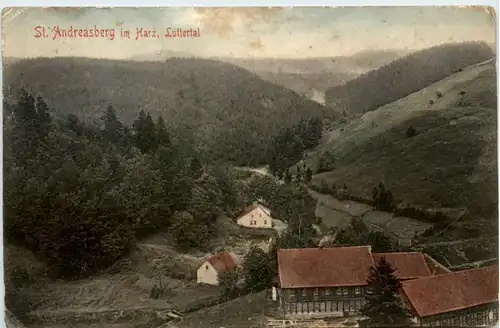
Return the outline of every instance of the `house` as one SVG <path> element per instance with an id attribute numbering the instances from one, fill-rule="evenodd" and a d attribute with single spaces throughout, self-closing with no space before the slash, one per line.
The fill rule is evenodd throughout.
<path id="1" fill-rule="evenodd" d="M 242 214 L 239 215 L 236 219 L 238 224 L 245 227 L 256 228 L 273 228 L 273 220 L 271 216 L 270 210 L 259 203 L 255 203 L 245 209 Z"/>
<path id="2" fill-rule="evenodd" d="M 395 252 L 391 253 L 371 253 L 375 264 L 378 263 L 381 257 L 385 257 L 386 261 L 395 269 L 395 275 L 401 280 L 407 280 L 420 278 L 427 277 L 431 276 L 432 274 L 426 262 L 423 254 L 419 252 Z"/>
<path id="3" fill-rule="evenodd" d="M 365 302 L 364 294 L 370 267 L 374 265 L 370 246 L 356 246 L 353 247 L 313 248 L 291 249 L 279 249 L 277 254 L 278 260 L 278 281 L 277 296 L 281 310 L 284 315 L 298 314 L 341 315 L 346 312 L 357 312 Z"/>
<path id="4" fill-rule="evenodd" d="M 371 253 L 371 246 L 347 246 L 343 247 L 290 249 L 278 249 L 278 279 L 277 298 L 284 315 L 301 314 L 310 314 L 331 316 L 357 312 L 365 303 L 365 294 L 370 268 L 374 265 L 383 257 L 394 267 L 396 276 L 403 281 L 431 277 L 432 273 L 427 264 L 424 254 L 417 252 Z"/>
<path id="5" fill-rule="evenodd" d="M 228 252 L 220 252 L 220 253 L 210 256 L 200 267 L 197 271 L 197 283 L 201 283 L 213 285 L 219 285 L 219 276 L 225 272 L 231 269 L 238 267 L 237 261 L 234 255 Z"/>
<path id="6" fill-rule="evenodd" d="M 498 278 L 498 265 L 441 274 L 424 278 L 404 281 L 402 291 L 402 297 L 406 305 L 415 317 L 418 326 L 425 327 L 434 327 L 439 326 L 456 327 L 491 326 L 498 322 L 498 295 L 499 291 Z"/>

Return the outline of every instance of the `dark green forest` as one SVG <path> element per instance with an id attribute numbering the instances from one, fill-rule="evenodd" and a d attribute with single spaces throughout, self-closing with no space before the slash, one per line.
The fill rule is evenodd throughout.
<path id="1" fill-rule="evenodd" d="M 23 88 L 15 104 L 4 104 L 4 202 L 5 210 L 4 233 L 7 242 L 28 247 L 50 266 L 55 276 L 72 278 L 85 276 L 108 266 L 131 250 L 136 240 L 162 230 L 170 230 L 180 248 L 205 248 L 217 233 L 215 225 L 219 215 L 232 215 L 251 201 L 260 198 L 271 204 L 273 215 L 290 223 L 292 235 L 308 234 L 306 240 L 312 235 L 309 227 L 314 221 L 315 202 L 303 187 L 293 184 L 279 186 L 273 178 L 261 177 L 245 184 L 230 165 L 214 165 L 203 162 L 196 150 L 181 146 L 160 115 L 156 120 L 142 109 L 129 127 L 119 119 L 113 106 L 109 105 L 101 115 L 101 128 L 84 123 L 76 115 L 68 115 L 65 119 L 52 117 L 52 108 L 42 97 L 33 95 Z M 300 125 L 317 126 L 317 119 Z"/>
<path id="2" fill-rule="evenodd" d="M 268 163 L 273 142 L 282 127 L 291 127 L 302 119 L 307 121 L 316 117 L 335 118 L 334 112 L 283 87 L 264 81 L 251 72 L 231 64 L 205 59 L 172 58 L 162 62 L 138 62 L 98 59 L 77 58 L 37 58 L 16 61 L 4 67 L 4 81 L 8 81 L 4 93 L 8 102 L 15 102 L 20 85 L 28 86 L 33 93 L 40 95 L 50 104 L 54 117 L 65 117 L 73 113 L 84 123 L 102 128 L 102 108 L 112 105 L 118 118 L 131 127 L 141 109 L 149 113 L 155 121 L 160 115 L 167 119 L 164 124 L 172 133 L 172 139 L 181 147 L 191 147 L 206 161 L 231 162 L 237 165 L 259 165 Z"/>
<path id="3" fill-rule="evenodd" d="M 466 42 L 462 43 L 452 43 L 436 46 L 415 52 L 409 54 L 379 68 L 362 75 L 342 85 L 331 88 L 326 91 L 325 97 L 327 105 L 340 111 L 345 110 L 350 113 L 364 113 L 375 110 L 380 107 L 404 97 L 462 70 L 471 65 L 479 63 L 493 58 L 494 54 L 490 46 L 484 42 Z"/>

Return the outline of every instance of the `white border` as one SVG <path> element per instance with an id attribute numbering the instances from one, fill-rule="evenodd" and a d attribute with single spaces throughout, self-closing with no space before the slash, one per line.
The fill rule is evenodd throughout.
<path id="1" fill-rule="evenodd" d="M 288 7 L 293 6 L 307 7 L 320 6 L 324 7 L 337 6 L 442 6 L 473 5 L 490 6 L 494 8 L 497 15 L 500 4 L 494 0 L 486 0 L 470 2 L 465 0 L 415 1 L 408 1 L 401 0 L 392 2 L 387 0 L 382 0 L 375 2 L 371 2 L 366 0 L 336 1 L 314 0 L 316 1 L 279 1 L 275 0 L 271 1 L 259 0 L 251 1 L 238 1 L 237 4 L 226 1 L 210 1 L 202 0 L 195 3 L 187 3 L 181 0 L 174 1 L 148 0 L 142 0 L 140 5 L 131 1 L 112 1 L 104 4 L 100 1 L 90 0 L 83 2 L 76 0 L 56 1 L 52 0 L 38 1 L 34 0 L 28 1 L 8 0 L 1 3 L 2 14 L 4 8 L 13 7 L 40 7 L 55 6 L 100 7 L 165 7 L 174 6 L 178 7 L 209 6 L 240 6 L 262 6 L 266 7 L 275 6 L 284 6 Z M 0 229 L 0 247 L 2 251 L 0 253 L 0 263 L 3 268 L 3 210 L 0 213 L 1 222 Z M 0 161 L 0 171 L 2 175 L 2 183 L 0 186 L 0 194 L 3 209 L 3 152 L 2 153 L 2 161 Z M 1 328 L 5 326 L 4 313 L 4 303 L 0 301 L 0 308 L 2 321 L 0 323 Z M 500 149 L 498 141 L 500 121 L 497 113 L 497 162 Z M 496 16 L 497 32 L 497 54 L 499 48 L 498 19 Z M 5 289 L 2 287 L 0 294 L 2 301 L 5 295 Z M 497 72 L 497 96 L 499 88 L 500 80 Z M 3 283 L 3 269 L 0 271 L 0 278 Z M 0 134 L 0 142 L 3 146 L 3 134 Z M 0 125 L 3 125 L 3 117 L 0 115 Z M 2 82 L 3 74 L 0 78 L 0 84 L 3 86 Z M 0 17 L 0 24 L 2 26 L 3 17 Z M 497 56 L 497 69 L 498 71 L 498 54 Z M 500 196 L 500 183 L 498 189 Z M 500 200 L 499 202 L 499 214 L 500 212 Z M 0 63 L 2 59 L 0 55 Z"/>

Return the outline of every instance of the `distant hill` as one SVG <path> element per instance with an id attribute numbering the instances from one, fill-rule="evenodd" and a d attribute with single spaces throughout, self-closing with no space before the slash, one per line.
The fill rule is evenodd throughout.
<path id="1" fill-rule="evenodd" d="M 345 183 L 353 194 L 370 199 L 373 187 L 381 180 L 390 188 L 397 200 L 429 208 L 456 208 L 467 206 L 473 218 L 497 220 L 497 102 L 495 61 L 491 61 L 465 68 L 461 71 L 408 96 L 371 111 L 325 135 L 321 144 L 305 158 L 305 163 L 317 169 L 320 162 L 329 163 L 324 172 L 314 175 L 312 183 L 318 186 L 324 184 L 341 186 Z M 412 126 L 416 131 L 416 136 L 408 136 L 407 131 Z M 443 96 L 437 97 L 439 91 Z"/>
<path id="2" fill-rule="evenodd" d="M 453 43 L 436 46 L 406 55 L 383 66 L 360 76 L 344 84 L 326 90 L 325 99 L 326 105 L 341 111 L 345 110 L 350 113 L 365 113 L 417 91 L 454 73 L 466 67 L 492 58 L 495 54 L 486 42 L 467 42 L 463 43 Z"/>
<path id="3" fill-rule="evenodd" d="M 287 59 L 275 58 L 239 58 L 221 57 L 216 59 L 234 64 L 249 70 L 269 82 L 284 86 L 300 94 L 306 95 L 310 99 L 313 97 L 309 94 L 315 90 L 320 93 L 324 93 L 328 88 L 345 83 L 355 78 L 361 74 L 377 68 L 394 60 L 410 52 L 406 50 L 388 50 L 386 51 L 365 51 L 349 56 L 336 56 L 320 58 Z"/>
<path id="4" fill-rule="evenodd" d="M 23 85 L 37 94 L 41 94 L 56 114 L 76 114 L 83 120 L 100 123 L 100 118 L 107 105 L 112 104 L 121 119 L 129 125 L 133 122 L 141 107 L 155 117 L 161 114 L 179 142 L 187 147 L 193 147 L 207 157 L 235 161 L 239 164 L 257 164 L 263 161 L 269 140 L 279 128 L 296 122 L 301 118 L 330 115 L 324 107 L 312 101 L 308 100 L 285 88 L 265 81 L 244 69 L 234 65 L 213 60 L 172 58 L 164 62 L 142 62 L 77 58 L 39 58 L 17 61 L 4 67 L 4 91 L 7 101 L 15 96 L 17 90 Z"/>

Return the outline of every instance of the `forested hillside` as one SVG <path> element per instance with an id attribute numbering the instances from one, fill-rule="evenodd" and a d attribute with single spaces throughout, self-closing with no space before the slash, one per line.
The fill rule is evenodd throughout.
<path id="1" fill-rule="evenodd" d="M 453 43 L 436 46 L 409 54 L 375 70 L 362 75 L 344 84 L 327 90 L 325 97 L 326 105 L 341 111 L 345 110 L 350 113 L 365 113 L 372 110 L 406 96 L 461 70 L 471 65 L 491 59 L 495 55 L 486 42 L 466 42 L 464 43 Z"/>
<path id="2" fill-rule="evenodd" d="M 267 162 L 273 138 L 279 133 L 279 129 L 289 127 L 303 119 L 307 121 L 314 118 L 332 116 L 321 105 L 306 99 L 287 89 L 264 81 L 250 72 L 231 64 L 202 59 L 170 59 L 165 62 L 135 62 L 76 58 L 39 58 L 12 62 L 4 68 L 4 81 L 8 81 L 5 90 L 7 101 L 13 103 L 19 87 L 23 85 L 34 93 L 42 96 L 51 106 L 55 115 L 75 114 L 85 122 L 100 126 L 102 112 L 111 103 L 119 119 L 130 126 L 142 108 L 154 118 L 161 114 L 165 119 L 165 123 L 181 147 L 194 149 L 204 160 L 230 161 L 243 165 L 255 165 Z"/>

